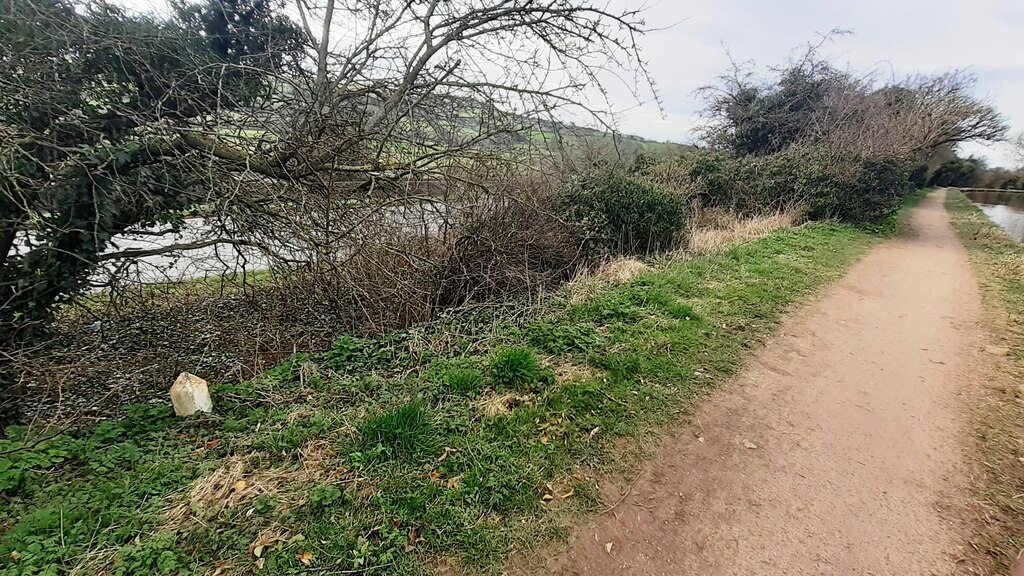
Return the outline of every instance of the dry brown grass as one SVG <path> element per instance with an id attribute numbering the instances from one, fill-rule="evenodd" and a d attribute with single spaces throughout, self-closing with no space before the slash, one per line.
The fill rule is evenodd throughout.
<path id="1" fill-rule="evenodd" d="M 562 288 L 562 292 L 573 305 L 588 301 L 599 296 L 607 291 L 613 285 L 629 282 L 639 274 L 652 269 L 649 265 L 633 258 L 619 257 L 604 264 L 591 271 L 583 270 Z"/>
<path id="2" fill-rule="evenodd" d="M 638 275 L 651 269 L 648 265 L 638 260 L 624 257 L 620 257 L 605 263 L 598 268 L 594 275 L 597 279 L 615 283 L 624 283 L 630 281 Z"/>
<path id="3" fill-rule="evenodd" d="M 194 480 L 189 486 L 183 499 L 176 505 L 166 511 L 164 528 L 178 530 L 185 529 L 206 518 L 215 517 L 231 509 L 241 506 L 251 506 L 261 495 L 273 496 L 279 509 L 299 506 L 306 500 L 305 490 L 292 490 L 293 486 L 303 488 L 343 477 L 349 472 L 346 468 L 336 466 L 337 455 L 332 447 L 335 443 L 326 438 L 310 441 L 300 448 L 301 466 L 261 468 L 258 455 L 234 456 L 223 465 L 209 473 Z"/>
<path id="4" fill-rule="evenodd" d="M 775 213 L 750 217 L 740 217 L 732 213 L 716 210 L 704 211 L 691 220 L 688 252 L 699 254 L 704 254 L 720 252 L 739 244 L 762 238 L 776 230 L 797 225 L 803 218 L 802 210 L 789 209 Z"/>
<path id="5" fill-rule="evenodd" d="M 584 381 L 602 375 L 602 371 L 592 366 L 576 364 L 571 362 L 558 362 L 551 365 L 555 375 L 555 381 L 559 384 L 563 384 L 569 382 Z"/>
<path id="6" fill-rule="evenodd" d="M 478 403 L 479 409 L 481 414 L 487 417 L 504 416 L 510 415 L 515 407 L 523 404 L 524 400 L 521 396 L 511 393 L 497 394 L 499 393 L 490 392 L 481 397 Z"/>

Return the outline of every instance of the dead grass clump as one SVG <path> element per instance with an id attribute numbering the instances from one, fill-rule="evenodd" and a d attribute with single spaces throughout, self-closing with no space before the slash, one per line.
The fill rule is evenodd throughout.
<path id="1" fill-rule="evenodd" d="M 572 382 L 584 381 L 599 376 L 601 371 L 591 366 L 577 364 L 569 362 L 560 362 L 552 366 L 555 376 L 555 381 L 560 384 Z"/>
<path id="2" fill-rule="evenodd" d="M 623 283 L 628 282 L 643 272 L 650 270 L 649 266 L 638 260 L 630 258 L 621 257 L 610 261 L 600 266 L 594 275 L 598 279 L 616 283 Z"/>
<path id="3" fill-rule="evenodd" d="M 569 283 L 563 288 L 562 292 L 571 304 L 578 304 L 589 301 L 598 297 L 609 290 L 611 283 L 603 280 L 592 274 L 588 275 L 581 275 Z"/>
<path id="4" fill-rule="evenodd" d="M 273 496 L 279 509 L 301 505 L 305 501 L 306 488 L 346 474 L 349 470 L 333 465 L 337 460 L 337 454 L 332 447 L 334 443 L 326 439 L 317 439 L 309 442 L 300 448 L 301 467 L 291 467 L 259 468 L 256 455 L 232 457 L 223 465 L 204 476 L 198 478 L 191 483 L 183 501 L 165 513 L 165 527 L 178 530 L 185 529 L 205 519 L 213 518 L 240 506 L 251 506 L 261 495 Z"/>
<path id="5" fill-rule="evenodd" d="M 692 220 L 689 236 L 689 251 L 702 254 L 720 252 L 739 244 L 762 238 L 779 229 L 793 226 L 802 219 L 802 211 L 795 209 L 789 209 L 764 215 L 746 217 L 719 210 L 706 210 Z"/>
<path id="6" fill-rule="evenodd" d="M 479 410 L 482 415 L 488 417 L 505 416 L 511 414 L 514 408 L 524 403 L 524 398 L 518 395 L 511 393 L 500 394 L 493 392 L 489 392 L 479 399 L 478 404 Z"/>
<path id="7" fill-rule="evenodd" d="M 577 304 L 591 300 L 608 291 L 612 285 L 629 282 L 638 275 L 652 268 L 646 264 L 633 258 L 620 257 L 605 263 L 592 272 L 588 271 L 582 271 L 562 288 L 562 293 L 571 304 Z"/>
<path id="8" fill-rule="evenodd" d="M 245 500 L 254 500 L 259 494 L 267 493 L 266 487 L 254 484 L 244 479 L 248 457 L 231 457 L 227 463 L 212 472 L 193 481 L 189 486 L 185 500 L 166 513 L 165 517 L 168 525 L 178 527 L 187 525 L 198 516 L 214 515 L 225 509 L 233 507 Z"/>

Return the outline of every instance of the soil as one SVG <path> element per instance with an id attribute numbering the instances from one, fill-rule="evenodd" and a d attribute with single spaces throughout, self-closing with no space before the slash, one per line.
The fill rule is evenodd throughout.
<path id="1" fill-rule="evenodd" d="M 977 287 L 964 250 L 949 225 L 942 190 L 930 195 L 910 214 L 911 233 L 875 249 L 817 301 L 788 317 L 779 332 L 736 378 L 707 401 L 684 430 L 667 439 L 619 504 L 576 532 L 567 552 L 549 561 L 545 571 L 565 576 L 599 574 L 672 575 L 798 574 L 903 575 L 949 574 L 958 571 L 968 526 L 970 426 L 969 407 L 977 385 L 971 363 L 984 361 L 984 344 L 976 323 L 980 310 Z"/>

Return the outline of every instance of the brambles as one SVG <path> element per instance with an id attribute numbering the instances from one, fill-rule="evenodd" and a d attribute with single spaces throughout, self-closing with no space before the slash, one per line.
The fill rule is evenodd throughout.
<path id="1" fill-rule="evenodd" d="M 517 198 L 496 198 L 469 209 L 461 222 L 454 226 L 453 242 L 431 271 L 429 280 L 434 290 L 431 300 L 438 307 L 455 306 L 470 302 L 552 290 L 580 272 L 587 264 L 582 229 L 560 220 L 557 215 L 557 197 L 548 192 L 536 193 L 525 191 Z"/>

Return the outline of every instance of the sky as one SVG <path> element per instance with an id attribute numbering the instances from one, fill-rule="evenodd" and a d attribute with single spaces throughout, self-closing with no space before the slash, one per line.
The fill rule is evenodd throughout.
<path id="1" fill-rule="evenodd" d="M 754 61 L 762 72 L 771 65 L 784 64 L 788 58 L 833 29 L 852 32 L 836 38 L 823 49 L 838 67 L 859 71 L 874 70 L 893 78 L 919 73 L 937 73 L 959 68 L 977 76 L 975 95 L 994 104 L 1007 119 L 1012 137 L 1024 132 L 1024 39 L 1019 31 L 1024 23 L 1024 0 L 782 0 L 588 0 L 599 6 L 606 2 L 611 12 L 645 7 L 644 18 L 651 31 L 639 39 L 662 105 L 648 102 L 640 106 L 623 87 L 609 86 L 620 131 L 660 141 L 695 143 L 694 128 L 700 124 L 702 103 L 695 91 L 730 69 L 728 53 L 738 62 Z M 1015 166 L 1018 162 L 1008 144 L 984 145 L 971 143 L 961 146 L 961 153 L 982 156 L 993 166 Z M 136 9 L 161 12 L 166 9 L 166 0 L 114 0 Z"/>
<path id="2" fill-rule="evenodd" d="M 663 110 L 650 103 L 636 108 L 621 93 L 614 104 L 624 109 L 619 118 L 621 131 L 661 141 L 693 142 L 693 127 L 700 122 L 701 101 L 694 91 L 730 68 L 726 48 L 736 62 L 754 60 L 760 69 L 785 62 L 800 47 L 835 28 L 853 32 L 830 43 L 824 51 L 839 67 L 860 70 L 873 69 L 892 76 L 963 69 L 977 76 L 976 95 L 993 103 L 1006 116 L 1012 136 L 1024 131 L 1024 39 L 1020 31 L 1024 21 L 1024 0 L 772 0 L 651 0 L 644 16 L 649 27 L 658 27 L 641 38 L 642 48 L 663 103 Z M 1012 166 L 1016 163 L 1008 145 L 967 144 L 961 147 L 961 153 L 983 156 L 993 166 Z M 612 8 L 633 9 L 642 3 L 635 0 L 608 0 Z"/>

